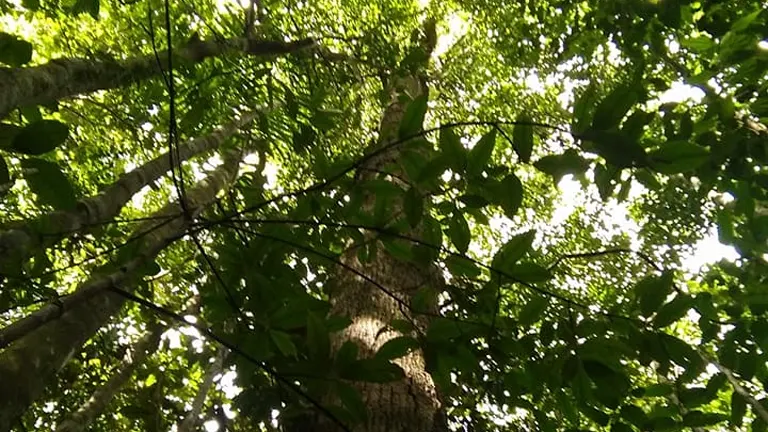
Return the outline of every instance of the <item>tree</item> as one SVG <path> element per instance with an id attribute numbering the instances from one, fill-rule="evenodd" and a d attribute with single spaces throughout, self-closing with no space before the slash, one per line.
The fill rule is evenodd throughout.
<path id="1" fill-rule="evenodd" d="M 218 1 L 173 4 L 153 2 L 108 5 L 98 3 L 0 5 L 9 33 L 0 33 L 2 121 L 0 125 L 0 265 L 6 278 L 0 292 L 0 430 L 64 428 L 68 417 L 92 397 L 95 382 L 112 382 L 98 365 L 111 364 L 130 334 L 159 318 L 172 324 L 162 349 L 111 389 L 113 411 L 93 417 L 93 430 L 163 430 L 196 427 L 209 420 L 228 430 L 411 431 L 484 430 L 765 430 L 768 420 L 763 393 L 766 385 L 765 220 L 768 16 L 760 2 L 601 0 L 589 5 L 576 2 L 312 2 L 253 1 L 246 9 Z M 698 269 L 684 265 L 714 235 L 736 255 Z M 179 313 L 187 297 L 200 295 L 200 312 L 193 321 Z M 225 161 L 204 180 L 204 166 L 221 162 L 193 157 L 215 149 Z M 220 132 L 210 131 L 251 110 Z"/>

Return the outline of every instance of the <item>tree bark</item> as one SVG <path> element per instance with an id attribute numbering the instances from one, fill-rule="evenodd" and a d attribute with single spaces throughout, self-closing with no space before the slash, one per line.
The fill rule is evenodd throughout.
<path id="1" fill-rule="evenodd" d="M 5 275 L 19 276 L 21 266 L 37 251 L 51 247 L 63 239 L 85 228 L 110 221 L 119 214 L 126 203 L 140 190 L 163 176 L 171 167 L 171 159 L 169 153 L 164 153 L 134 170 L 124 174 L 116 181 L 98 194 L 80 201 L 74 211 L 54 211 L 39 217 L 32 221 L 19 221 L 9 224 L 7 229 L 0 233 L 0 276 Z M 234 134 L 257 117 L 259 111 L 249 111 L 232 122 L 217 129 L 208 135 L 189 140 L 179 147 L 178 154 L 174 154 L 174 163 L 178 164 L 192 157 L 219 147 Z"/>
<path id="2" fill-rule="evenodd" d="M 87 429 L 91 422 L 102 414 L 113 398 L 123 387 L 127 383 L 134 372 L 144 361 L 156 351 L 159 345 L 160 338 L 166 327 L 156 323 L 151 330 L 140 340 L 136 344 L 131 355 L 127 354 L 115 373 L 106 382 L 96 389 L 89 400 L 56 427 L 55 432 L 79 432 Z"/>
<path id="3" fill-rule="evenodd" d="M 102 276 L 94 276 L 77 290 L 90 290 L 86 296 L 81 296 L 77 302 L 65 303 L 67 297 L 58 305 L 45 306 L 41 311 L 48 309 L 48 320 L 25 318 L 19 322 L 32 321 L 29 332 L 0 353 L 0 431 L 7 431 L 29 405 L 41 395 L 45 387 L 72 355 L 122 308 L 125 299 L 109 287 L 130 291 L 135 287 L 133 283 L 139 276 L 135 270 L 151 260 L 166 246 L 186 232 L 192 220 L 208 205 L 215 201 L 217 193 L 225 188 L 234 180 L 242 153 L 232 150 L 225 158 L 225 162 L 186 194 L 186 207 L 191 213 L 188 218 L 183 212 L 179 203 L 170 204 L 157 213 L 157 217 L 144 224 L 133 238 L 142 237 L 141 247 L 137 251 L 138 257 L 130 261 L 133 267 L 123 266 L 118 271 Z"/>
<path id="4" fill-rule="evenodd" d="M 0 118 L 4 118 L 15 108 L 52 102 L 65 98 L 94 91 L 118 88 L 156 76 L 168 68 L 168 52 L 164 51 L 156 55 L 152 54 L 135 57 L 124 61 L 106 61 L 72 58 L 56 59 L 39 66 L 20 68 L 0 68 Z M 216 57 L 228 52 L 239 52 L 250 55 L 264 56 L 290 53 L 313 45 L 313 41 L 309 39 L 287 42 L 240 38 L 203 41 L 193 38 L 182 46 L 175 49 L 173 53 L 177 59 L 188 62 L 197 63 L 209 57 Z"/>
<path id="5" fill-rule="evenodd" d="M 331 313 L 349 317 L 353 323 L 344 330 L 331 335 L 333 354 L 348 340 L 357 343 L 362 358 L 372 357 L 384 343 L 402 334 L 395 331 L 384 330 L 395 319 L 412 321 L 424 332 L 429 321 L 426 317 L 412 314 L 409 306 L 414 295 L 422 287 L 440 288 L 444 283 L 441 273 L 435 264 L 417 265 L 395 258 L 382 247 L 377 248 L 375 259 L 364 263 L 359 260 L 356 246 L 352 245 L 340 258 L 346 267 L 337 266 L 332 273 L 333 287 L 329 294 Z M 368 417 L 366 422 L 349 428 L 355 432 L 428 432 L 447 431 L 440 395 L 430 375 L 426 370 L 424 356 L 420 349 L 393 361 L 403 369 L 405 378 L 385 384 L 354 382 L 350 383 L 359 391 L 366 406 Z M 420 71 L 410 73 L 393 80 L 390 91 L 390 102 L 383 112 L 377 143 L 370 150 L 379 153 L 360 166 L 357 178 L 361 180 L 374 177 L 387 170 L 394 175 L 386 177 L 379 177 L 406 187 L 411 183 L 406 172 L 399 164 L 402 145 L 392 145 L 398 138 L 398 132 L 407 104 L 406 93 L 412 98 L 428 95 L 424 77 Z M 317 414 L 312 420 L 311 430 L 322 432 L 336 432 L 342 430 L 338 425 L 321 414 Z M 424 68 L 434 47 L 434 22 L 427 24 L 427 36 L 421 47 L 425 51 Z M 364 198 L 364 208 L 371 209 L 377 198 L 372 194 Z M 402 203 L 394 203 L 389 209 L 392 214 L 402 213 Z M 412 231 L 404 234 L 418 238 L 421 226 L 416 226 Z M 292 432 L 308 426 L 302 419 L 303 426 L 290 425 Z M 372 237 L 366 244 L 373 246 L 377 240 Z M 323 403 L 332 405 L 335 401 L 327 398 Z M 436 304 L 432 304 L 432 311 L 436 312 Z M 369 281 L 374 280 L 380 287 Z"/>
<path id="6" fill-rule="evenodd" d="M 200 421 L 200 415 L 205 401 L 212 386 L 215 376 L 222 372 L 227 353 L 226 349 L 222 347 L 217 353 L 212 364 L 208 368 L 199 387 L 191 409 L 182 422 L 178 426 L 177 432 L 195 432 Z"/>

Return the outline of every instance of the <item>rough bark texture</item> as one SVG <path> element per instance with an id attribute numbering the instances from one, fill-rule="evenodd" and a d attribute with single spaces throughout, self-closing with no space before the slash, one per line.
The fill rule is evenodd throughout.
<path id="1" fill-rule="evenodd" d="M 115 372 L 105 383 L 95 390 L 90 399 L 77 410 L 57 426 L 56 432 L 79 432 L 87 429 L 91 422 L 102 414 L 113 398 L 129 380 L 138 366 L 157 350 L 161 336 L 166 327 L 157 324 L 142 338 L 135 345 L 132 353 L 128 354 Z"/>
<path id="2" fill-rule="evenodd" d="M 438 268 L 433 265 L 416 265 L 399 260 L 379 246 L 373 261 L 362 264 L 357 257 L 357 250 L 354 245 L 340 258 L 344 264 L 374 280 L 374 284 L 347 268 L 337 267 L 334 272 L 334 288 L 329 295 L 332 306 L 331 313 L 350 317 L 353 323 L 343 331 L 332 335 L 332 345 L 334 352 L 346 341 L 353 341 L 359 346 L 361 357 L 370 357 L 387 341 L 401 334 L 394 331 L 383 331 L 394 319 L 409 320 L 425 331 L 428 320 L 425 316 L 412 316 L 409 306 L 414 294 L 422 287 L 440 288 L 444 282 Z M 355 382 L 351 384 L 359 390 L 368 411 L 368 421 L 349 429 L 358 432 L 428 432 L 447 431 L 439 392 L 426 368 L 422 351 L 415 351 L 395 361 L 405 372 L 405 379 L 385 384 Z M 359 168 L 358 179 L 365 180 L 389 171 L 394 174 L 383 178 L 403 186 L 409 182 L 405 169 L 397 168 L 402 146 L 391 146 L 398 138 L 397 134 L 409 99 L 428 94 L 424 78 L 416 74 L 408 74 L 393 80 L 390 91 L 390 102 L 384 111 L 380 126 L 379 139 L 370 151 L 386 150 L 369 160 Z M 339 427 L 324 416 L 317 415 L 310 430 L 322 432 L 339 431 Z M 431 29 L 427 26 L 427 39 L 423 47 L 428 57 L 434 47 L 434 22 Z M 371 208 L 376 198 L 372 195 L 365 198 L 365 208 Z M 401 213 L 402 205 L 396 202 L 389 211 L 393 214 Z M 405 234 L 418 237 L 419 226 Z M 331 399 L 324 403 L 335 403 Z"/>
<path id="3" fill-rule="evenodd" d="M 118 215 L 124 206 L 136 193 L 168 172 L 171 166 L 169 153 L 164 153 L 132 171 L 124 174 L 115 182 L 97 195 L 81 200 L 74 211 L 54 211 L 40 217 L 33 221 L 20 221 L 10 224 L 8 228 L 0 233 L 0 275 L 12 275 L 19 272 L 22 264 L 38 250 L 51 247 L 61 240 L 83 229 L 109 221 Z M 179 147 L 178 154 L 174 154 L 174 163 L 185 161 L 194 156 L 217 148 L 239 130 L 254 120 L 259 111 L 252 111 L 244 114 L 236 120 L 214 131 L 208 135 L 190 140 Z M 0 337 L 0 348 L 3 341 Z"/>
<path id="4" fill-rule="evenodd" d="M 85 59 L 66 58 L 54 60 L 39 66 L 20 68 L 0 68 L 0 118 L 6 117 L 10 111 L 18 107 L 36 105 L 55 101 L 76 95 L 101 90 L 117 88 L 153 77 L 168 69 L 168 52 L 161 52 L 156 57 L 154 54 L 136 57 L 122 61 L 104 61 Z M 268 41 L 253 39 L 236 38 L 227 40 L 202 41 L 198 39 L 192 39 L 183 46 L 173 50 L 176 57 L 181 60 L 194 63 L 229 52 L 240 52 L 251 55 L 272 55 L 289 53 L 312 45 L 313 41 L 308 39 L 291 42 Z"/>
<path id="5" fill-rule="evenodd" d="M 119 312 L 125 301 L 124 297 L 106 288 L 115 287 L 130 291 L 133 287 L 132 281 L 137 277 L 121 268 L 118 272 L 95 278 L 83 285 L 83 289 L 95 280 L 107 285 L 100 290 L 92 290 L 90 295 L 71 305 L 56 320 L 49 320 L 28 333 L 0 353 L 0 431 L 7 431 L 29 405 L 39 397 L 47 384 L 81 346 L 115 315 Z M 136 232 L 144 238 L 141 251 L 151 251 L 155 254 L 165 246 L 185 232 L 190 222 L 206 206 L 214 201 L 218 192 L 225 188 L 235 178 L 241 154 L 234 155 L 234 151 L 226 157 L 224 163 L 196 186 L 187 191 L 186 206 L 191 212 L 191 219 L 184 216 L 178 203 L 168 206 L 155 215 L 159 217 L 147 223 Z M 143 263 L 155 256 L 140 252 Z M 58 306 L 47 306 L 46 308 L 58 308 Z"/>
<path id="6" fill-rule="evenodd" d="M 220 348 L 215 357 L 214 361 L 207 370 L 200 385 L 196 396 L 192 404 L 192 407 L 184 419 L 178 426 L 177 432 L 192 432 L 196 431 L 200 421 L 200 415 L 205 401 L 212 386 L 215 376 L 221 373 L 223 369 L 224 361 L 227 355 L 227 349 Z"/>

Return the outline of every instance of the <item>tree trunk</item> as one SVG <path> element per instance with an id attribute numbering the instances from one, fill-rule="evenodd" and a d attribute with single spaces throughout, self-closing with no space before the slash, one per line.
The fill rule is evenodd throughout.
<path id="1" fill-rule="evenodd" d="M 136 368 L 140 365 L 151 355 L 156 351 L 159 345 L 160 338 L 166 327 L 156 323 L 151 330 L 135 345 L 132 353 L 127 354 L 115 373 L 107 381 L 94 391 L 90 399 L 75 412 L 57 426 L 56 432 L 79 432 L 87 429 L 91 422 L 102 414 L 113 398 L 129 380 Z"/>
<path id="2" fill-rule="evenodd" d="M 164 153 L 134 170 L 124 174 L 115 182 L 97 195 L 80 201 L 74 211 L 53 211 L 32 221 L 18 221 L 10 224 L 5 231 L 0 232 L 0 276 L 5 275 L 20 276 L 21 267 L 37 250 L 49 248 L 61 240 L 85 228 L 110 221 L 119 214 L 125 204 L 140 190 L 158 179 L 170 169 L 170 154 Z M 226 140 L 257 117 L 259 111 L 252 111 L 244 114 L 239 118 L 205 136 L 189 140 L 179 147 L 178 154 L 174 154 L 174 162 L 178 163 L 221 146 Z"/>
<path id="3" fill-rule="evenodd" d="M 65 98 L 98 90 L 118 88 L 156 76 L 168 68 L 168 52 L 160 52 L 157 56 L 153 54 L 136 57 L 123 61 L 105 61 L 71 58 L 56 59 L 39 66 L 20 68 L 0 68 L 0 118 L 4 118 L 15 108 L 52 102 Z M 286 42 L 239 38 L 204 41 L 194 38 L 172 52 L 178 60 L 194 63 L 229 52 L 241 52 L 246 54 L 264 56 L 290 53 L 313 45 L 313 40 L 307 39 L 291 42 Z"/>
<path id="4" fill-rule="evenodd" d="M 439 288 L 445 283 L 436 265 L 417 265 L 397 259 L 379 246 L 372 261 L 363 263 L 358 259 L 357 248 L 353 245 L 342 255 L 341 260 L 348 268 L 337 266 L 333 272 L 333 288 L 329 294 L 331 313 L 349 317 L 353 323 L 344 330 L 332 335 L 332 349 L 334 353 L 347 341 L 355 341 L 363 358 L 372 357 L 384 343 L 402 334 L 395 331 L 383 330 L 395 319 L 412 321 L 424 332 L 429 321 L 423 316 L 414 316 L 408 308 L 414 295 L 421 287 Z M 355 382 L 351 383 L 360 393 L 367 409 L 368 417 L 367 421 L 350 429 L 356 432 L 426 432 L 447 431 L 439 392 L 425 366 L 424 356 L 420 349 L 393 361 L 404 370 L 404 379 L 384 384 Z M 382 116 L 378 141 L 370 151 L 381 152 L 359 167 L 358 179 L 369 179 L 387 171 L 395 175 L 382 178 L 406 187 L 410 182 L 406 172 L 398 163 L 403 145 L 392 145 L 398 138 L 398 132 L 407 104 L 406 92 L 411 98 L 426 96 L 428 91 L 422 76 L 412 73 L 393 80 L 390 91 L 390 102 Z M 311 430 L 323 432 L 336 432 L 342 430 L 333 422 L 318 413 L 314 418 Z M 427 24 L 427 38 L 421 47 L 426 54 L 424 68 L 434 47 L 434 22 Z M 372 193 L 364 198 L 364 209 L 372 208 L 376 198 Z M 391 214 L 402 213 L 402 203 L 396 202 L 388 208 Z M 419 237 L 420 225 L 403 235 Z M 374 237 L 366 243 L 371 246 L 378 244 Z M 431 305 L 431 310 L 436 311 L 436 305 Z M 367 276 L 362 279 L 357 272 Z M 327 405 L 334 400 L 324 400 Z"/>
<path id="5" fill-rule="evenodd" d="M 223 164 L 197 185 L 186 192 L 186 207 L 192 212 L 189 218 L 184 215 L 178 203 L 170 204 L 156 214 L 157 218 L 145 223 L 137 232 L 142 241 L 136 253 L 140 256 L 115 272 L 102 276 L 95 276 L 77 290 L 90 290 L 87 296 L 81 296 L 77 302 L 66 303 L 69 297 L 63 299 L 59 305 L 50 305 L 43 308 L 52 317 L 45 321 L 33 319 L 32 331 L 0 353 L 0 431 L 7 431 L 28 406 L 38 398 L 48 383 L 75 352 L 119 311 L 126 299 L 110 288 L 116 287 L 129 291 L 133 289 L 133 283 L 140 275 L 136 271 L 142 265 L 153 259 L 163 248 L 184 234 L 192 221 L 204 207 L 215 201 L 217 194 L 233 181 L 236 175 L 241 153 L 231 150 Z M 30 316 L 20 321 L 30 321 Z"/>
<path id="6" fill-rule="evenodd" d="M 177 432 L 192 432 L 196 431 L 200 420 L 200 415 L 205 401 L 212 386 L 215 376 L 221 373 L 223 369 L 224 361 L 227 355 L 227 350 L 222 347 L 217 353 L 212 364 L 208 368 L 198 389 L 197 394 L 192 404 L 192 408 L 178 427 Z"/>

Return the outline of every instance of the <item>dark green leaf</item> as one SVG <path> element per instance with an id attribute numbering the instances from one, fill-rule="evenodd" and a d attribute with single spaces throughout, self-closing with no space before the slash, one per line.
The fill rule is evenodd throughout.
<path id="1" fill-rule="evenodd" d="M 585 91 L 575 98 L 571 128 L 572 133 L 577 134 L 582 132 L 587 129 L 590 123 L 591 113 L 595 103 L 596 91 L 597 86 L 592 82 L 585 90 Z"/>
<path id="2" fill-rule="evenodd" d="M 634 166 L 643 166 L 646 162 L 646 155 L 645 150 L 637 140 L 632 139 L 624 133 L 615 131 L 606 131 L 594 129 L 590 129 L 582 133 L 579 137 L 592 143 L 595 151 L 610 164 L 622 168 Z"/>
<path id="3" fill-rule="evenodd" d="M 527 327 L 541 319 L 543 313 L 549 304 L 549 298 L 537 293 L 532 296 L 526 303 L 518 316 L 518 320 L 521 326 Z"/>
<path id="4" fill-rule="evenodd" d="M 683 425 L 690 427 L 696 427 L 711 426 L 726 420 L 728 418 L 724 414 L 714 413 L 706 413 L 695 410 L 687 413 L 683 416 Z"/>
<path id="5" fill-rule="evenodd" d="M 409 223 L 412 227 L 416 227 L 420 223 L 424 209 L 424 203 L 420 192 L 415 188 L 411 187 L 406 193 L 404 199 L 404 212 Z"/>
<path id="6" fill-rule="evenodd" d="M 393 360 L 402 357 L 419 348 L 419 343 L 414 338 L 407 336 L 400 336 L 389 340 L 382 345 L 376 353 L 375 357 L 381 360 Z"/>
<path id="7" fill-rule="evenodd" d="M 521 114 L 516 120 L 516 124 L 513 130 L 513 148 L 522 162 L 529 163 L 531 158 L 534 141 L 533 134 L 533 126 L 531 125 L 532 119 L 526 114 Z"/>
<path id="8" fill-rule="evenodd" d="M 627 85 L 621 85 L 616 88 L 603 99 L 596 107 L 592 123 L 592 128 L 600 130 L 607 130 L 617 127 L 622 119 L 630 109 L 638 100 L 639 94 L 633 86 Z"/>
<path id="9" fill-rule="evenodd" d="M 385 383 L 399 380 L 404 377 L 404 372 L 400 367 L 392 363 L 376 358 L 355 361 L 345 370 L 340 371 L 341 378 L 357 381 L 379 383 Z"/>
<path id="10" fill-rule="evenodd" d="M 454 245 L 461 254 L 466 253 L 471 239 L 471 233 L 467 222 L 463 214 L 456 212 L 449 222 L 448 231 L 448 235 Z"/>
<path id="11" fill-rule="evenodd" d="M 551 155 L 543 157 L 534 163 L 535 167 L 543 172 L 552 176 L 556 183 L 566 174 L 583 174 L 589 167 L 589 161 L 581 157 L 578 152 L 572 149 L 568 149 L 562 155 Z"/>
<path id="12" fill-rule="evenodd" d="M 21 164 L 24 169 L 29 171 L 25 173 L 24 177 L 30 188 L 37 196 L 41 204 L 50 205 L 56 209 L 65 210 L 70 210 L 75 208 L 77 200 L 73 187 L 69 181 L 56 164 L 42 159 L 30 158 L 22 161 Z"/>
<path id="13" fill-rule="evenodd" d="M 490 203 L 485 198 L 479 195 L 474 195 L 468 194 L 466 195 L 461 195 L 458 199 L 468 207 L 473 208 L 481 208 L 486 206 Z"/>
<path id="14" fill-rule="evenodd" d="M 269 333 L 271 338 L 275 345 L 282 354 L 286 356 L 295 357 L 297 353 L 296 347 L 291 339 L 290 335 L 284 332 L 276 330 L 270 330 Z"/>
<path id="15" fill-rule="evenodd" d="M 506 216 L 511 219 L 515 216 L 522 204 L 524 192 L 523 185 L 517 176 L 513 174 L 508 174 L 501 182 L 499 186 L 499 202 Z"/>
<path id="16" fill-rule="evenodd" d="M 39 0 L 22 0 L 22 6 L 27 9 L 33 11 L 35 11 L 39 9 L 40 4 Z"/>
<path id="17" fill-rule="evenodd" d="M 16 125 L 11 124 L 7 123 L 0 123 L 0 149 L 9 150 L 14 139 L 22 129 L 22 128 Z"/>
<path id="18" fill-rule="evenodd" d="M 488 164 L 493 152 L 496 140 L 497 130 L 493 128 L 481 138 L 469 152 L 467 156 L 467 164 L 466 168 L 468 174 L 476 176 L 481 174 Z"/>
<path id="19" fill-rule="evenodd" d="M 673 361 L 679 365 L 685 367 L 697 358 L 697 353 L 690 345 L 678 338 L 664 333 L 660 333 L 659 337 L 663 347 L 666 352 Z"/>
<path id="20" fill-rule="evenodd" d="M 72 13 L 76 15 L 82 13 L 87 13 L 91 15 L 94 19 L 98 19 L 100 7 L 100 0 L 77 0 L 72 9 Z"/>
<path id="21" fill-rule="evenodd" d="M 481 270 L 475 262 L 463 257 L 455 255 L 450 255 L 445 260 L 446 266 L 451 273 L 456 276 L 465 276 L 471 278 L 475 278 L 481 274 Z"/>
<path id="22" fill-rule="evenodd" d="M 520 263 L 515 265 L 509 275 L 515 280 L 531 283 L 542 282 L 552 279 L 553 276 L 551 272 L 546 268 L 534 263 Z"/>
<path id="23" fill-rule="evenodd" d="M 467 163 L 467 151 L 451 127 L 444 127 L 440 129 L 439 146 L 440 150 L 445 159 L 449 167 L 455 172 L 460 173 L 464 171 Z"/>
<path id="24" fill-rule="evenodd" d="M 660 276 L 649 276 L 638 282 L 634 288 L 640 304 L 640 308 L 642 315 L 647 317 L 652 315 L 661 306 L 672 290 L 673 276 L 672 272 L 666 272 Z"/>
<path id="25" fill-rule="evenodd" d="M 310 353 L 310 357 L 316 361 L 321 361 L 327 359 L 330 353 L 330 342 L 329 333 L 324 323 L 315 313 L 311 312 L 307 314 L 307 343 Z"/>
<path id="26" fill-rule="evenodd" d="M 648 155 L 652 170 L 653 169 L 664 174 L 673 174 L 691 171 L 696 169 L 701 166 L 709 160 L 709 153 L 706 148 L 697 145 L 686 141 L 671 141 L 666 143 L 659 149 L 655 150 Z"/>
<path id="27" fill-rule="evenodd" d="M 730 421 L 733 425 L 738 427 L 742 425 L 745 416 L 747 411 L 747 401 L 742 395 L 735 391 L 733 391 L 731 396 L 730 405 L 731 409 L 730 416 Z"/>
<path id="28" fill-rule="evenodd" d="M 12 142 L 10 147 L 12 151 L 30 155 L 40 155 L 48 152 L 54 149 L 63 143 L 69 135 L 69 129 L 67 125 L 58 121 L 52 120 L 43 120 L 29 124 L 23 128 L 15 137 Z"/>
<path id="29" fill-rule="evenodd" d="M 648 420 L 647 416 L 643 409 L 635 405 L 626 405 L 621 408 L 620 413 L 622 418 L 628 421 L 637 427 L 642 429 L 643 425 L 645 425 Z"/>
<path id="30" fill-rule="evenodd" d="M 4 158 L 0 155 L 0 195 L 4 194 L 10 186 L 11 179 L 10 176 L 8 166 Z"/>
<path id="31" fill-rule="evenodd" d="M 367 421 L 367 409 L 359 391 L 355 388 L 343 382 L 336 382 L 336 391 L 340 401 L 353 417 L 356 423 L 361 423 Z"/>
<path id="32" fill-rule="evenodd" d="M 358 353 L 359 349 L 356 343 L 348 340 L 343 343 L 341 347 L 336 354 L 335 363 L 338 370 L 344 370 L 357 360 Z"/>
<path id="33" fill-rule="evenodd" d="M 662 306 L 658 311 L 653 321 L 655 327 L 659 328 L 667 326 L 675 322 L 680 319 L 693 307 L 694 301 L 690 296 L 683 294 L 678 294 L 675 298 L 668 303 Z"/>
<path id="34" fill-rule="evenodd" d="M 524 256 L 531 248 L 536 232 L 531 230 L 513 237 L 501 247 L 494 257 L 492 263 L 493 268 L 499 270 L 506 272 L 511 272 L 518 260 Z"/>
<path id="35" fill-rule="evenodd" d="M 427 111 L 427 95 L 420 95 L 408 103 L 399 128 L 399 138 L 403 139 L 414 135 L 421 131 L 425 115 Z"/>
<path id="36" fill-rule="evenodd" d="M 32 55 L 32 45 L 26 41 L 8 33 L 0 32 L 0 62 L 5 63 L 13 67 L 18 67 L 30 62 Z"/>
<path id="37" fill-rule="evenodd" d="M 462 335 L 462 331 L 457 322 L 443 318 L 439 318 L 430 323 L 427 333 L 427 339 L 432 342 L 446 341 L 457 338 Z"/>

